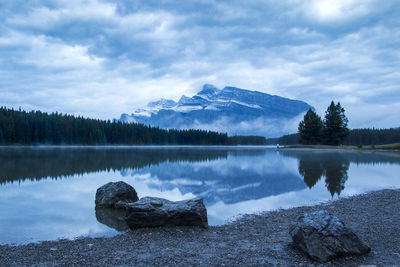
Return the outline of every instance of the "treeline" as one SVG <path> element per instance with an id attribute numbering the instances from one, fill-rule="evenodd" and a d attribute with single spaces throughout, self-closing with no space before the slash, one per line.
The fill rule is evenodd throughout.
<path id="1" fill-rule="evenodd" d="M 267 142 L 264 137 L 254 136 L 236 136 L 230 137 L 225 133 L 221 133 L 210 131 L 189 129 L 191 130 L 162 129 L 141 124 L 133 123 L 125 123 L 117 121 L 90 119 L 57 113 L 58 112 L 49 114 L 41 111 L 34 111 L 28 112 L 20 110 L 9 109 L 5 107 L 0 107 L 0 145 L 263 145 Z"/>
<path id="2" fill-rule="evenodd" d="M 392 128 L 388 129 L 354 129 L 350 131 L 349 136 L 345 139 L 344 144 L 347 145 L 355 145 L 359 146 L 366 145 L 380 145 L 385 144 L 400 143 L 400 128 Z"/>
<path id="3" fill-rule="evenodd" d="M 228 145 L 265 145 L 267 144 L 267 140 L 265 137 L 261 136 L 230 136 L 228 140 Z"/>
<path id="4" fill-rule="evenodd" d="M 380 129 L 370 129 L 354 129 L 350 130 L 348 135 L 343 142 L 344 145 L 352 145 L 356 146 L 371 145 L 379 145 L 396 143 L 400 143 L 400 128 Z M 274 145 L 278 144 L 283 145 L 293 145 L 298 143 L 299 136 L 298 133 L 286 135 L 278 138 L 270 138 L 266 140 L 268 145 Z"/>
<path id="5" fill-rule="evenodd" d="M 49 114 L 44 112 L 36 111 L 28 112 L 0 107 L 0 145 L 35 145 L 39 144 L 54 145 L 227 145 L 229 140 L 227 134 L 201 130 L 177 130 L 173 129 L 167 130 L 135 123 L 124 123 L 117 121 L 89 119 L 56 113 Z"/>
<path id="6" fill-rule="evenodd" d="M 298 133 L 293 134 L 285 135 L 284 136 L 276 138 L 270 138 L 266 139 L 267 145 L 277 145 L 275 144 L 284 145 L 293 145 L 298 143 L 299 136 Z"/>

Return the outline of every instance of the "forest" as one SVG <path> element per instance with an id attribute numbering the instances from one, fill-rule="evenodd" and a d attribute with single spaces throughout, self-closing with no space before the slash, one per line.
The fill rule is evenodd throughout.
<path id="1" fill-rule="evenodd" d="M 377 129 L 373 128 L 374 129 L 355 129 L 351 130 L 348 137 L 344 140 L 343 145 L 354 145 L 358 146 L 367 145 L 378 145 L 385 144 L 400 143 L 400 128 L 381 129 Z"/>
<path id="2" fill-rule="evenodd" d="M 234 136 L 230 137 L 225 133 L 220 133 L 211 131 L 188 129 L 190 130 L 162 129 L 148 125 L 133 123 L 124 123 L 117 121 L 91 119 L 69 115 L 65 115 L 57 112 L 49 114 L 45 112 L 16 110 L 4 107 L 0 107 L 0 145 L 262 145 L 266 144 L 266 138 L 258 136 Z"/>
<path id="3" fill-rule="evenodd" d="M 48 145 L 226 145 L 229 141 L 227 134 L 201 130 L 179 130 L 171 129 L 167 130 L 135 123 L 124 123 L 117 121 L 89 119 L 70 115 L 64 115 L 56 112 L 50 114 L 39 111 L 34 111 L 28 112 L 0 107 L 0 145 L 37 145 L 41 144 Z"/>
<path id="4" fill-rule="evenodd" d="M 344 139 L 343 144 L 344 145 L 364 146 L 369 145 L 380 145 L 387 144 L 400 143 L 400 128 L 381 129 L 369 128 L 362 129 L 351 129 L 348 136 Z M 267 144 L 272 145 L 280 144 L 283 145 L 293 145 L 298 143 L 298 139 L 299 137 L 298 132 L 294 134 L 285 135 L 278 138 L 271 138 L 267 139 Z"/>
<path id="5" fill-rule="evenodd" d="M 304 115 L 304 119 L 300 123 L 298 129 L 298 133 L 286 135 L 278 138 L 271 138 L 267 140 L 267 144 L 295 145 L 293 144 L 316 145 L 332 145 L 336 146 L 340 145 L 359 146 L 357 147 L 391 144 L 400 143 L 400 128 L 382 129 L 353 129 L 351 130 L 347 128 L 348 120 L 345 114 L 345 110 L 341 105 L 339 101 L 336 105 L 333 100 L 325 112 L 325 118 L 322 120 L 320 116 L 315 111 L 311 109 Z"/>
<path id="6" fill-rule="evenodd" d="M 28 112 L 0 107 L 0 145 L 268 145 L 289 145 L 298 144 L 299 133 L 285 135 L 278 138 L 268 138 L 257 136 L 229 136 L 225 133 L 221 133 L 202 130 L 190 130 L 162 129 L 141 124 L 131 123 L 124 123 L 117 121 L 89 119 L 55 112 L 50 114 L 39 111 L 32 111 Z M 378 129 L 352 129 L 344 140 L 342 145 L 354 145 L 358 146 L 400 143 L 400 128 Z"/>

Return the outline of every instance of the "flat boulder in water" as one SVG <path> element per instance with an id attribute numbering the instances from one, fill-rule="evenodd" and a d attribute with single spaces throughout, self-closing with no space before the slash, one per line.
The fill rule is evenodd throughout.
<path id="1" fill-rule="evenodd" d="M 191 226 L 208 227 L 207 212 L 202 199 L 198 198 L 174 202 L 165 199 L 152 197 L 143 197 L 139 201 L 131 203 L 121 202 L 117 204 L 117 207 L 124 207 L 126 211 L 126 222 L 131 229 L 146 227 L 171 226 Z"/>
<path id="2" fill-rule="evenodd" d="M 299 217 L 298 222 L 291 226 L 289 232 L 295 244 L 311 258 L 320 262 L 325 262 L 338 257 L 364 254 L 370 252 L 370 248 L 361 241 L 356 234 L 351 231 L 339 218 L 331 215 L 324 210 L 314 212 L 305 214 Z"/>
<path id="3" fill-rule="evenodd" d="M 130 185 L 122 181 L 117 182 L 110 182 L 104 185 L 97 189 L 95 198 L 95 202 L 96 206 L 101 207 L 115 207 L 116 203 L 121 201 L 130 202 L 134 202 L 138 200 L 137 194 L 134 188 Z"/>

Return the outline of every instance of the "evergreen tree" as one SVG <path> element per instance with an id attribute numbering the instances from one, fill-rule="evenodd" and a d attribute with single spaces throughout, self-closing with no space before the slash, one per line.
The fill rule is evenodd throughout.
<path id="1" fill-rule="evenodd" d="M 374 145 L 391 144 L 396 143 L 400 143 L 400 128 L 391 128 L 389 129 L 354 129 L 350 130 L 348 135 L 343 142 L 344 145 L 355 145 L 357 146 Z M 273 145 L 278 143 L 284 145 L 295 145 L 299 138 L 299 133 L 287 135 L 277 138 L 270 138 L 266 140 L 267 144 Z"/>
<path id="2" fill-rule="evenodd" d="M 347 127 L 348 120 L 344 113 L 346 111 L 341 106 L 339 101 L 336 105 L 333 100 L 330 105 L 326 111 L 324 122 L 324 143 L 330 145 L 337 145 L 342 144 L 344 140 L 349 134 L 349 130 Z"/>
<path id="3" fill-rule="evenodd" d="M 298 128 L 299 138 L 298 142 L 302 144 L 317 144 L 321 143 L 322 132 L 323 128 L 323 123 L 320 117 L 313 110 L 309 109 L 307 113 L 305 115 L 303 121 L 301 121 Z"/>
<path id="4" fill-rule="evenodd" d="M 1 145 L 5 143 L 4 140 L 4 136 L 1 128 L 0 130 L 0 145 Z"/>
<path id="5" fill-rule="evenodd" d="M 202 130 L 167 130 L 135 123 L 123 123 L 119 121 L 104 121 L 60 114 L 59 112 L 49 114 L 38 111 L 27 112 L 20 110 L 15 110 L 4 107 L 0 107 L 0 144 L 14 145 L 15 144 L 27 145 L 36 144 L 69 145 L 180 145 L 225 145 L 229 143 L 228 134 Z"/>

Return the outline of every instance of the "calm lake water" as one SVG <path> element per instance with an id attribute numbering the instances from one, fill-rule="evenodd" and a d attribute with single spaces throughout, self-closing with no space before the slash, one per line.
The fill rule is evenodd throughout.
<path id="1" fill-rule="evenodd" d="M 107 214 L 95 210 L 94 200 L 96 189 L 107 182 L 123 180 L 135 187 L 139 197 L 156 196 L 176 201 L 196 197 L 203 197 L 207 209 L 210 226 L 222 224 L 242 214 L 313 204 L 324 201 L 385 188 L 400 188 L 400 152 L 365 151 L 311 150 L 279 150 L 262 147 L 110 147 L 103 148 L 71 147 L 35 147 L 31 148 L 4 147 L 0 149 L 0 244 L 19 244 L 64 238 L 72 239 L 82 236 L 113 236 L 125 228 L 115 225 Z"/>

